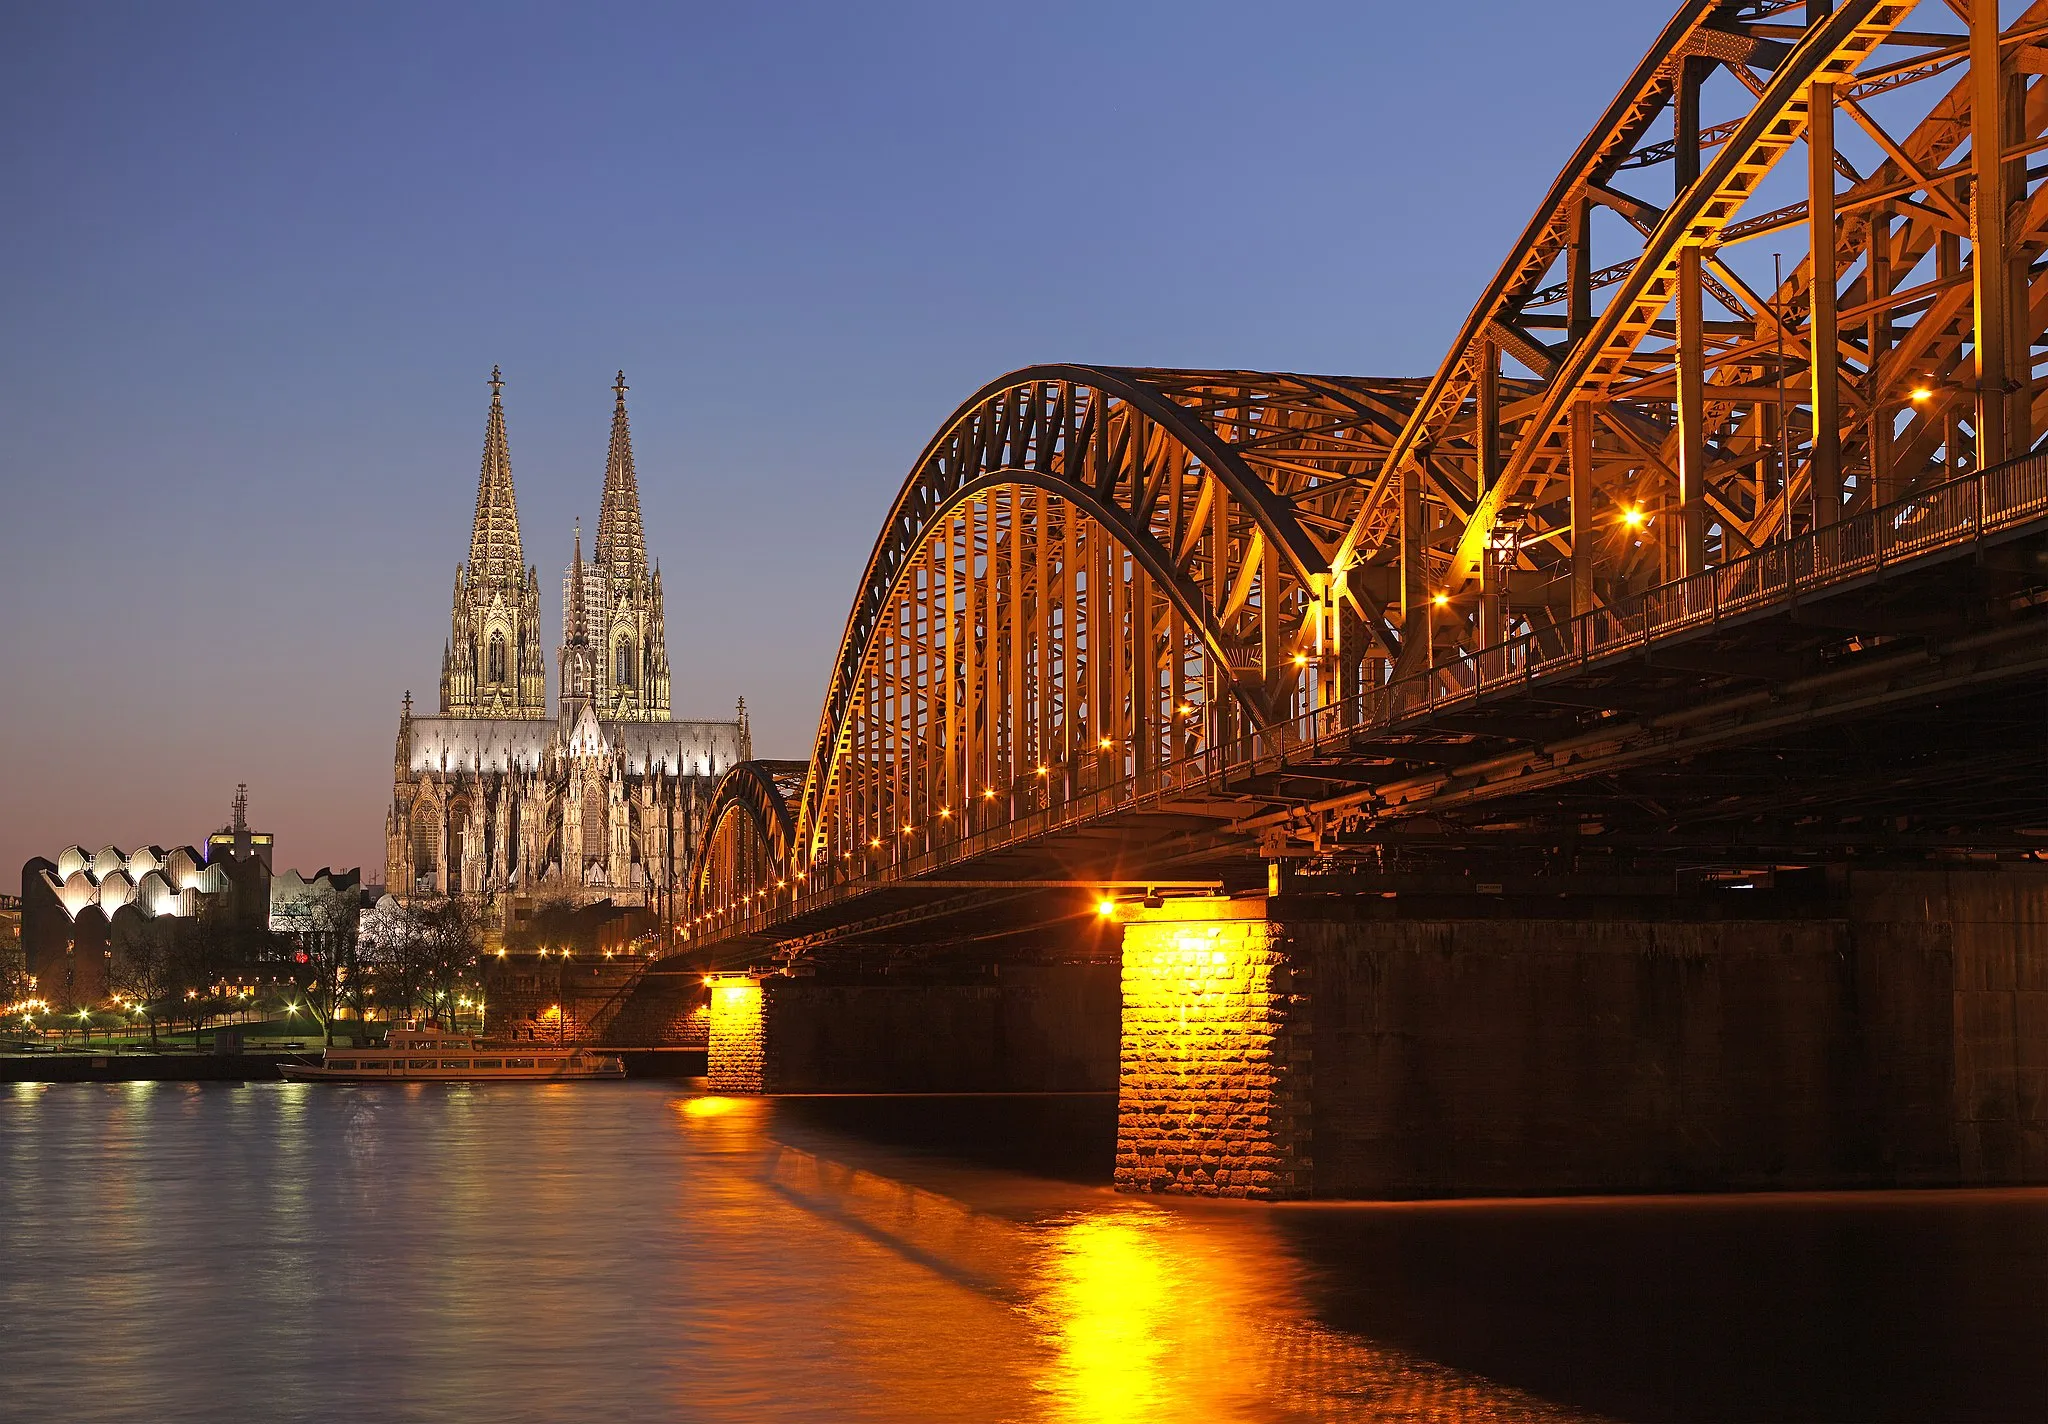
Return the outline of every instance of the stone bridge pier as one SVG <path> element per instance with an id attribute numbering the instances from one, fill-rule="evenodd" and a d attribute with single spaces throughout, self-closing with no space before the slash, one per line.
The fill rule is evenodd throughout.
<path id="1" fill-rule="evenodd" d="M 1806 883 L 1693 892 L 1482 887 L 1318 892 L 1307 878 L 1269 897 L 1187 899 L 1124 909 L 1119 963 L 1005 968 L 967 983 L 835 983 L 823 978 L 725 979 L 713 988 L 711 1085 L 722 1092 L 1116 1090 L 1118 1189 L 1281 1199 L 1986 1184 L 2048 1182 L 2048 865 L 1814 873 Z"/>

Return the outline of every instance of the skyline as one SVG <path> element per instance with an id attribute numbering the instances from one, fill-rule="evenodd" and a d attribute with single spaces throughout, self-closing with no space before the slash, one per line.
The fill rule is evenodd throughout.
<path id="1" fill-rule="evenodd" d="M 725 715 L 745 695 L 761 756 L 802 756 L 814 729 L 826 670 L 881 515 L 931 431 L 974 389 L 1002 372 L 1045 361 L 1426 375 L 1560 163 L 1663 17 L 1619 4 L 1585 5 L 1586 29 L 1515 27 L 1509 6 L 1390 16 L 1297 6 L 1288 18 L 1325 44 L 1247 45 L 1229 10 L 1049 12 L 1041 30 L 916 6 L 858 18 L 819 8 L 750 15 L 612 11 L 602 27 L 535 11 L 365 15 L 16 13 L 6 23 L 3 172 L 28 201 L 0 240 L 9 273 L 0 470 L 13 516 L 0 534 L 1 649 L 16 672 L 0 755 L 0 858 L 13 865 L 76 841 L 182 844 L 219 824 L 238 781 L 289 865 L 376 866 L 392 728 L 403 692 L 432 703 L 450 578 L 465 549 L 492 364 L 501 364 L 523 535 L 553 630 L 573 517 L 595 520 L 615 369 L 627 371 L 650 551 L 664 562 L 677 718 Z M 1524 84 L 1549 59 L 1603 79 L 1594 88 Z"/>

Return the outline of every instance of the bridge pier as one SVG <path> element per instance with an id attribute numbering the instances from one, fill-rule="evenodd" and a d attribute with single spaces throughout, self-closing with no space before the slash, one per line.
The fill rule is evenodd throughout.
<path id="1" fill-rule="evenodd" d="M 708 1054 L 709 1088 L 727 1094 L 1003 1092 L 1112 1092 L 1116 1085 L 1117 984 L 1115 963 L 978 964 L 929 967 L 921 973 L 850 971 L 795 977 L 777 974 L 717 976 L 712 983 Z"/>
<path id="2" fill-rule="evenodd" d="M 1290 893 L 1262 901 L 1186 900 L 1126 917 L 1116 1183 L 1121 1190 L 1264 1197 L 1383 1197 L 2048 1182 L 2048 866 L 1975 870 L 1845 873 L 1801 891 L 1723 891 L 1684 896 Z"/>

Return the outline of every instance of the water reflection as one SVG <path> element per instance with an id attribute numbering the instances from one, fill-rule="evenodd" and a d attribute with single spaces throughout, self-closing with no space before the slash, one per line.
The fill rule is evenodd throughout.
<path id="1" fill-rule="evenodd" d="M 774 1102 L 627 1085 L 21 1086 L 0 1099 L 0 1416 L 76 1420 L 197 1417 L 975 1421 L 1682 1418 L 2009 1418 L 2033 1412 L 2048 1380 L 2048 1195 L 1281 1209 L 1159 1202 L 875 1142 L 871 1127 L 897 1113 L 896 1141 L 932 1141 L 946 1113 L 979 1114 L 966 1138 L 1004 1156 L 1002 1104 Z M 1006 1120 L 1057 1147 L 1057 1112 L 1037 1103 Z M 1100 1104 L 1077 1103 L 1069 1136 L 1100 1128 Z M 860 1121 L 865 1136 L 834 1127 L 835 1112 Z"/>

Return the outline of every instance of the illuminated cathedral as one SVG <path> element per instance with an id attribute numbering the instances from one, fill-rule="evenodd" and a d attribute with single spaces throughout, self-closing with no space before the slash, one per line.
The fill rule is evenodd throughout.
<path id="1" fill-rule="evenodd" d="M 667 914 L 682 886 L 717 777 L 752 754 L 744 698 L 733 720 L 673 721 L 660 570 L 647 559 L 622 372 L 619 376 L 598 521 L 588 562 L 578 526 L 565 576 L 556 706 L 548 711 L 537 570 L 524 562 L 498 370 L 494 371 L 469 557 L 457 570 L 436 715 L 416 715 L 407 692 L 395 747 L 393 797 L 387 816 L 387 886 L 397 896 L 466 895 L 489 907 L 493 928 L 506 928 L 539 900 L 607 900 Z"/>

